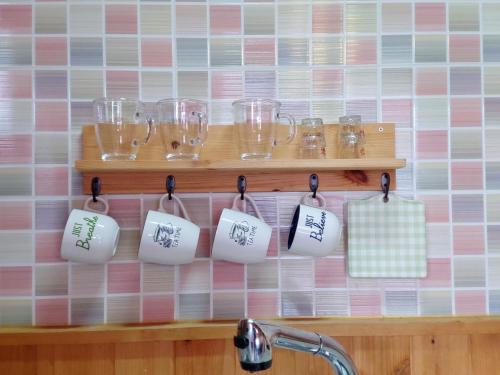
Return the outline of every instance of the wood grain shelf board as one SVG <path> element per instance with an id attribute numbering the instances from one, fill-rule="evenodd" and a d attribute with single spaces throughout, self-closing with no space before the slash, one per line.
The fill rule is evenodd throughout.
<path id="1" fill-rule="evenodd" d="M 287 171 L 288 172 L 333 171 L 356 170 L 369 170 L 396 169 L 405 167 L 406 163 L 405 159 L 334 159 L 308 160 L 304 159 L 291 161 L 275 160 L 249 160 L 245 161 L 237 160 L 201 161 L 196 162 L 192 161 L 137 161 L 133 162 L 125 161 L 87 161 L 81 160 L 76 162 L 76 168 L 80 171 L 85 173 L 94 172 L 109 172 L 111 168 L 115 172 L 160 172 L 167 173 L 200 171 L 215 172 L 238 172 L 245 171 L 264 172 L 268 171 L 273 172 Z"/>
<path id="2" fill-rule="evenodd" d="M 395 169 L 404 167 L 407 162 L 403 159 L 396 159 L 394 149 L 395 133 L 394 124 L 365 124 L 364 128 L 366 140 L 365 148 L 367 157 L 363 159 L 336 159 L 336 147 L 327 147 L 327 158 L 311 160 L 297 159 L 297 140 L 286 146 L 275 147 L 272 160 L 239 160 L 232 126 L 216 125 L 209 126 L 209 137 L 201 153 L 201 159 L 197 161 L 166 161 L 163 156 L 164 150 L 159 134 L 155 134 L 149 144 L 141 148 L 136 161 L 101 161 L 93 126 L 84 126 L 82 134 L 83 150 L 83 159 L 76 162 L 76 167 L 83 175 L 83 186 L 86 193 L 90 193 L 90 180 L 97 175 L 102 179 L 102 193 L 122 194 L 143 193 L 161 193 L 165 191 L 165 180 L 167 175 L 172 174 L 176 177 L 177 184 L 176 191 L 183 192 L 225 192 L 234 191 L 237 175 L 244 174 L 247 178 L 249 191 L 308 191 L 308 175 L 315 172 L 320 176 L 320 190 L 378 190 L 380 185 L 380 174 L 384 172 L 390 173 L 393 181 L 391 188 L 395 187 Z M 336 145 L 338 125 L 325 125 L 325 135 L 328 145 Z"/>
<path id="3" fill-rule="evenodd" d="M 180 322 L 152 325 L 112 325 L 44 328 L 40 327 L 8 327 L 0 328 L 0 346 L 11 345 L 81 344 L 136 342 L 222 339 L 232 339 L 235 333 L 237 321 L 211 321 L 207 322 Z M 313 318 L 281 319 L 272 321 L 278 324 L 283 324 L 310 331 L 322 333 L 336 337 L 379 336 L 428 335 L 500 334 L 500 316 L 470 316 L 464 317 L 454 316 L 452 317 L 418 317 L 390 318 Z"/>

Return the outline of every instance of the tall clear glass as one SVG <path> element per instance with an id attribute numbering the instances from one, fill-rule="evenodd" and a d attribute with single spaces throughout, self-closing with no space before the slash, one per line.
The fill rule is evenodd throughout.
<path id="1" fill-rule="evenodd" d="M 140 146 L 146 144 L 149 140 L 152 134 L 152 120 L 146 115 L 144 104 L 140 101 L 134 99 L 116 98 L 102 98 L 94 100 L 93 105 L 96 138 L 101 154 L 102 160 L 135 160 Z"/>
<path id="2" fill-rule="evenodd" d="M 302 131 L 299 146 L 299 157 L 305 159 L 322 159 L 326 158 L 326 142 L 323 122 L 321 118 L 305 118 L 307 119 L 302 119 L 300 127 Z"/>
<path id="3" fill-rule="evenodd" d="M 207 137 L 208 130 L 207 107 L 207 103 L 202 101 L 191 99 L 165 99 L 157 102 L 157 111 L 160 134 L 166 151 L 165 156 L 168 160 L 184 159 L 193 160 L 198 160 L 200 155 L 201 148 Z"/>
<path id="4" fill-rule="evenodd" d="M 340 127 L 338 135 L 339 158 L 344 159 L 365 158 L 365 153 L 364 145 L 365 143 L 365 136 L 364 131 L 361 127 L 361 115 L 350 115 L 348 116 L 343 116 L 339 118 Z"/>
<path id="5" fill-rule="evenodd" d="M 296 132 L 295 120 L 292 116 L 280 112 L 281 103 L 277 101 L 268 99 L 244 99 L 233 102 L 233 110 L 234 122 L 237 131 L 240 151 L 240 156 L 242 160 L 253 159 L 271 159 L 273 146 L 281 144 L 288 144 L 294 139 Z M 289 125 L 288 132 L 288 136 L 283 140 L 278 139 L 277 134 L 277 126 L 280 122 L 280 119 L 286 119 Z"/>

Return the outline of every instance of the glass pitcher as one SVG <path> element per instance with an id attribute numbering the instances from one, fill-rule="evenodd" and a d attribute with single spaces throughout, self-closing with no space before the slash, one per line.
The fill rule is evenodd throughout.
<path id="1" fill-rule="evenodd" d="M 268 159 L 272 158 L 272 150 L 273 146 L 281 144 L 288 144 L 294 139 L 296 132 L 295 120 L 292 116 L 280 112 L 281 103 L 270 99 L 243 99 L 233 102 L 233 109 L 234 123 L 238 137 L 240 152 L 240 156 L 242 160 L 253 159 Z M 279 123 L 282 118 L 286 119 L 289 123 L 288 136 L 283 140 L 278 140 L 276 134 Z"/>
<path id="2" fill-rule="evenodd" d="M 115 98 L 102 98 L 94 100 L 93 105 L 96 139 L 101 152 L 101 156 L 102 160 L 135 160 L 140 146 L 146 144 L 149 140 L 152 134 L 152 121 L 145 113 L 144 103 L 135 99 Z"/>

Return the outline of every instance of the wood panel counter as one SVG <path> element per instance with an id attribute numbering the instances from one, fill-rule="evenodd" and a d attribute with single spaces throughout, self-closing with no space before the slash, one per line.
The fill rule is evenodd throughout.
<path id="1" fill-rule="evenodd" d="M 173 341 L 219 339 L 231 339 L 235 335 L 237 320 L 233 321 L 191 321 L 149 325 L 143 324 L 54 327 L 6 327 L 0 328 L 0 345 L 88 344 L 99 343 L 115 343 L 157 341 Z M 420 335 L 493 334 L 500 333 L 500 316 L 460 317 L 412 317 L 364 318 L 319 318 L 285 319 L 267 320 L 273 323 L 287 325 L 304 330 L 322 333 L 335 337 Z"/>
<path id="2" fill-rule="evenodd" d="M 85 327 L 19 328 L 0 328 L 0 374 L 73 375 L 85 374 L 112 375 L 152 374 L 195 375 L 242 375 L 248 373 L 241 371 L 232 340 L 236 326 L 236 321 L 214 322 L 179 322 L 157 325 L 110 325 Z M 312 331 L 318 331 L 332 336 L 342 343 L 357 365 L 361 375 L 441 375 L 500 374 L 500 317 L 492 316 L 476 317 L 361 318 L 283 319 L 274 322 Z M 309 354 L 276 349 L 273 354 L 273 367 L 261 374 L 310 374 L 317 375 L 334 373 L 324 360 Z"/>

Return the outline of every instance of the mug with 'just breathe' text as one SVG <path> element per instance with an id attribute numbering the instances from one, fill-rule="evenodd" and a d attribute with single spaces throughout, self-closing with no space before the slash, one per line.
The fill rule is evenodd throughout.
<path id="1" fill-rule="evenodd" d="M 88 263 L 104 263 L 113 257 L 116 251 L 118 245 L 120 229 L 116 221 L 111 217 L 107 215 L 109 208 L 107 201 L 101 198 L 97 198 L 97 202 L 103 209 L 92 208 L 93 198 L 88 198 L 84 205 L 83 210 L 77 209 L 73 209 L 70 214 L 66 224 L 63 236 L 61 248 L 61 255 L 64 259 L 77 262 Z"/>

